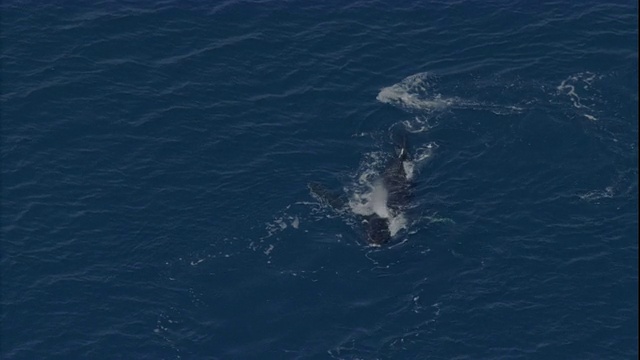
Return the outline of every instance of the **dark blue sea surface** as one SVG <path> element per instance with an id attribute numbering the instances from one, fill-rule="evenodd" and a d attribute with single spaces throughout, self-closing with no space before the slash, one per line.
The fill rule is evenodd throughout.
<path id="1" fill-rule="evenodd" d="M 269 1 L 41 2 L 9 0 L 1 3 L 2 328 L 1 359 L 634 359 L 638 357 L 638 1 Z M 403 211 L 387 216 L 392 239 L 380 248 L 367 245 L 363 216 L 387 211 L 386 203 L 373 200 L 379 177 L 399 147 L 397 134 L 404 134 L 410 155 L 411 196 Z M 316 182 L 349 202 L 344 209 L 335 209 L 307 187 Z"/>

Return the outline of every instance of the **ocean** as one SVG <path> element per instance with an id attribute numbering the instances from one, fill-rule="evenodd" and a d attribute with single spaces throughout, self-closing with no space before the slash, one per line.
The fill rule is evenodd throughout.
<path id="1" fill-rule="evenodd" d="M 638 1 L 324 1 L 155 1 L 42 2 L 10 0 L 1 3 L 1 167 L 2 207 L 0 359 L 634 359 L 638 357 Z M 403 164 L 410 195 L 399 210 L 388 207 L 389 191 L 379 182 L 404 145 L 410 158 Z M 367 243 L 367 215 L 385 219 L 392 237 L 380 247 Z M 310 184 L 322 184 L 325 195 L 310 190 Z"/>

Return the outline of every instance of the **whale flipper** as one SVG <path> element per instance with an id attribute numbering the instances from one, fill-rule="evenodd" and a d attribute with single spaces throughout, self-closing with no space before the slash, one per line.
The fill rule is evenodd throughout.
<path id="1" fill-rule="evenodd" d="M 308 187 L 313 196 L 322 202 L 328 205 L 332 208 L 337 211 L 342 211 L 347 203 L 346 199 L 342 196 L 330 190 L 323 185 L 319 183 L 315 182 L 308 183 Z"/>

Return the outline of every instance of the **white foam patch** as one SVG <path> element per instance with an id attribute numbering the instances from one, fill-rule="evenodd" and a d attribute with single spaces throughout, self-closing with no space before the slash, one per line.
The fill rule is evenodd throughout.
<path id="1" fill-rule="evenodd" d="M 389 228 L 390 234 L 392 237 L 396 235 L 399 231 L 406 228 L 407 226 L 407 221 L 404 215 L 404 214 L 401 213 L 396 216 L 391 218 L 390 221 Z"/>
<path id="2" fill-rule="evenodd" d="M 353 213 L 358 215 L 367 216 L 375 214 L 383 218 L 388 218 L 392 217 L 391 213 L 387 206 L 388 193 L 381 181 L 377 181 L 372 185 L 370 186 L 369 191 L 362 193 L 355 192 L 349 201 L 349 205 Z"/>
<path id="3" fill-rule="evenodd" d="M 435 142 L 431 142 L 415 149 L 412 161 L 403 161 L 403 166 L 406 176 L 407 180 L 413 181 L 416 176 L 420 171 L 426 164 L 429 159 L 433 156 L 433 153 L 438 146 Z"/>
<path id="4" fill-rule="evenodd" d="M 406 131 L 410 133 L 421 133 L 426 132 L 437 125 L 437 123 L 428 117 L 424 116 L 416 116 L 412 119 L 402 121 L 401 123 Z"/>
<path id="5" fill-rule="evenodd" d="M 563 80 L 561 82 L 556 88 L 558 94 L 563 94 L 568 96 L 574 108 L 579 109 L 582 116 L 592 121 L 598 121 L 597 117 L 592 114 L 596 112 L 592 106 L 585 105 L 584 102 L 593 102 L 596 100 L 594 95 L 591 93 L 594 81 L 603 77 L 590 72 L 583 72 L 570 76 Z"/>
<path id="6" fill-rule="evenodd" d="M 428 73 L 424 72 L 409 76 L 398 83 L 380 90 L 376 98 L 380 102 L 413 109 L 430 111 L 431 110 L 441 110 L 446 108 L 455 102 L 455 98 L 444 98 L 441 94 L 433 93 L 432 84 L 436 77 Z"/>
<path id="7" fill-rule="evenodd" d="M 456 109 L 467 109 L 489 111 L 497 115 L 508 115 L 524 111 L 523 107 L 506 104 L 497 104 L 477 99 L 476 96 L 487 92 L 484 87 L 477 88 L 478 84 L 471 81 L 467 83 L 449 83 L 447 88 L 453 91 L 465 89 L 465 96 L 472 93 L 475 98 L 464 98 L 453 95 L 442 95 L 435 86 L 439 78 L 432 74 L 426 72 L 422 72 L 407 77 L 398 83 L 380 90 L 376 98 L 380 102 L 393 105 L 401 108 L 426 113 L 431 113 L 451 108 Z M 419 121 L 406 128 L 411 132 L 422 132 L 428 130 L 428 124 L 423 124 Z"/>
<path id="8" fill-rule="evenodd" d="M 580 195 L 579 196 L 581 200 L 589 201 L 593 201 L 605 198 L 612 198 L 614 195 L 614 190 L 612 186 L 608 186 L 603 190 L 596 190 Z"/>
<path id="9" fill-rule="evenodd" d="M 422 164 L 427 160 L 433 156 L 434 151 L 438 148 L 438 144 L 434 142 L 431 142 L 427 144 L 417 148 L 414 154 L 414 162 L 418 164 Z"/>

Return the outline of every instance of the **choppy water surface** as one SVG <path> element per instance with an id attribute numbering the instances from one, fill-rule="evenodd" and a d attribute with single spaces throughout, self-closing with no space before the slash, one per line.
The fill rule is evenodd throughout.
<path id="1" fill-rule="evenodd" d="M 100 2 L 89 6 L 8 1 L 2 4 L 2 358 L 274 359 L 627 359 L 637 357 L 638 58 L 637 53 L 637 2 L 403 2 L 300 3 L 234 0 L 210 5 L 167 1 L 151 4 Z M 406 133 L 411 159 L 402 165 L 412 184 L 410 202 L 399 211 L 389 207 L 388 195 L 378 182 L 390 159 L 397 155 L 397 133 Z M 367 246 L 361 220 L 372 213 L 388 218 L 392 240 L 383 247 Z M 308 190 L 316 181 L 347 202 L 340 211 Z"/>

